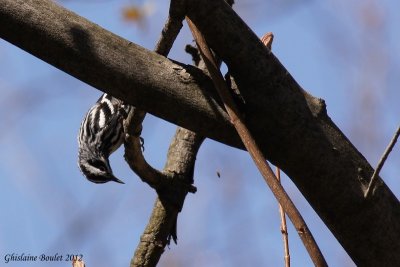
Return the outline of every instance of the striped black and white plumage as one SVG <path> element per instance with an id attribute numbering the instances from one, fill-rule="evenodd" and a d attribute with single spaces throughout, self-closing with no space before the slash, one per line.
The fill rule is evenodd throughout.
<path id="1" fill-rule="evenodd" d="M 104 93 L 88 112 L 82 122 L 80 128 L 78 139 L 79 148 L 78 161 L 79 168 L 88 180 L 95 183 L 105 183 L 110 181 L 114 181 L 120 183 L 124 183 L 114 176 L 108 159 L 111 154 L 120 147 L 123 142 L 124 137 L 123 124 L 123 120 L 129 110 L 130 105 L 124 105 L 122 101 Z"/>

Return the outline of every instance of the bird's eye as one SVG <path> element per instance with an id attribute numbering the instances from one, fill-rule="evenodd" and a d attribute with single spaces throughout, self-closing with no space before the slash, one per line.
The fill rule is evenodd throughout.
<path id="1" fill-rule="evenodd" d="M 92 160 L 91 165 L 94 167 L 100 170 L 101 171 L 105 172 L 107 170 L 103 162 L 99 161 L 93 161 Z"/>

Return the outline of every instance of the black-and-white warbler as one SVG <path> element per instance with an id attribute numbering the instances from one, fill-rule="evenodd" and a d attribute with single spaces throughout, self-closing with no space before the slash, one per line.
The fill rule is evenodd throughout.
<path id="1" fill-rule="evenodd" d="M 124 139 L 123 120 L 130 109 L 130 105 L 125 105 L 122 101 L 107 94 L 103 94 L 98 100 L 93 107 L 89 109 L 81 124 L 78 139 L 79 148 L 78 159 L 79 168 L 88 180 L 95 183 L 105 183 L 111 181 L 121 183 L 125 183 L 114 176 L 109 161 L 109 156 L 120 147 Z"/>

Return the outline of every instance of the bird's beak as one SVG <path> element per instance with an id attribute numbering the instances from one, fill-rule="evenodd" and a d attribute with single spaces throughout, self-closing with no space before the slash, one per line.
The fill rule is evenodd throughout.
<path id="1" fill-rule="evenodd" d="M 122 184 L 126 184 L 124 182 L 114 176 L 112 176 L 111 178 L 111 182 L 112 181 Z"/>

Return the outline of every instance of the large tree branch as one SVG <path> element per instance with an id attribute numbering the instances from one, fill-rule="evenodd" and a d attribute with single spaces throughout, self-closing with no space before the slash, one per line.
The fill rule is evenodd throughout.
<path id="1" fill-rule="evenodd" d="M 296 207 L 275 176 L 266 159 L 257 145 L 251 133 L 247 127 L 234 101 L 234 99 L 217 65 L 210 49 L 206 43 L 204 37 L 190 19 L 186 18 L 187 22 L 198 47 L 204 62 L 217 90 L 219 95 L 223 102 L 226 110 L 245 147 L 249 153 L 262 176 L 277 200 L 282 206 L 288 216 L 291 220 L 313 262 L 315 266 L 328 266 L 307 225 Z"/>
<path id="2" fill-rule="evenodd" d="M 188 0 L 188 16 L 206 37 L 207 42 L 228 66 L 247 104 L 245 112 L 248 124 L 267 157 L 286 172 L 346 250 L 357 265 L 364 266 L 375 266 L 385 264 L 392 266 L 400 264 L 400 206 L 398 200 L 381 179 L 375 189 L 373 199 L 365 199 L 364 194 L 373 170 L 370 165 L 331 120 L 327 114 L 324 101 L 311 96 L 300 87 L 274 55 L 267 50 L 255 35 L 224 1 Z"/>
<path id="3" fill-rule="evenodd" d="M 263 152 L 271 161 L 287 173 L 353 259 L 357 265 L 400 265 L 400 204 L 380 178 L 370 199 L 365 199 L 364 194 L 373 171 L 370 165 L 329 118 L 323 100 L 315 98 L 304 92 L 276 58 L 268 51 L 254 34 L 223 0 L 189 0 L 188 16 L 197 26 L 204 35 L 209 45 L 228 66 L 246 102 L 245 110 L 246 122 Z M 58 6 L 49 0 L 2 0 L 0 7 L 0 37 L 87 83 L 103 91 L 118 97 L 135 106 L 174 123 L 230 145 L 241 147 L 239 140 L 216 97 L 210 79 L 196 68 L 177 64 L 117 36 Z"/>
<path id="4" fill-rule="evenodd" d="M 143 48 L 104 29 L 49 0 L 1 0 L 0 9 L 0 37 L 56 67 L 102 91 L 124 100 L 134 106 L 166 120 L 189 129 L 195 130 L 217 140 L 238 146 L 240 142 L 221 106 L 216 101 L 216 93 L 213 88 L 212 82 L 200 69 L 171 61 L 156 53 Z"/>

